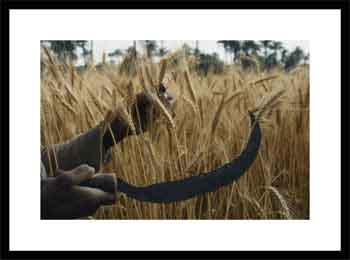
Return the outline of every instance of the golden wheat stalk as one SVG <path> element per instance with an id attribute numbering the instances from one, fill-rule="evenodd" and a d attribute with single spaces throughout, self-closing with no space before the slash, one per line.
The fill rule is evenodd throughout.
<path id="1" fill-rule="evenodd" d="M 126 101 L 128 105 L 128 109 L 130 109 L 131 105 L 135 102 L 135 96 L 136 96 L 134 87 L 132 81 L 130 80 L 128 85 L 127 86 L 127 97 Z"/>
<path id="2" fill-rule="evenodd" d="M 113 94 L 110 88 L 108 88 L 104 83 L 103 85 L 103 89 L 107 92 L 109 96 L 112 96 Z"/>
<path id="3" fill-rule="evenodd" d="M 155 92 L 157 93 L 157 90 L 154 82 L 153 81 L 152 74 L 151 74 L 149 66 L 144 65 L 145 73 L 148 83 Z"/>
<path id="4" fill-rule="evenodd" d="M 161 114 L 163 114 L 170 126 L 175 129 L 176 125 L 172 117 L 168 111 L 165 107 L 163 103 L 159 100 L 158 96 L 154 94 L 150 94 L 150 96 L 149 96 L 154 103 L 156 105 L 157 105 L 160 110 Z"/>
<path id="5" fill-rule="evenodd" d="M 151 141 L 147 138 L 144 138 L 143 140 L 146 145 L 147 148 L 153 163 L 157 169 L 156 172 L 161 172 L 161 168 L 162 168 L 160 164 L 159 165 L 158 160 Z"/>
<path id="6" fill-rule="evenodd" d="M 272 104 L 276 101 L 285 93 L 286 89 L 279 89 L 281 90 L 277 90 L 275 93 L 271 94 L 271 96 L 266 99 L 268 100 L 263 103 L 266 103 L 258 107 L 258 112 L 256 116 L 257 120 L 267 111 Z"/>
<path id="7" fill-rule="evenodd" d="M 141 85 L 141 86 L 146 94 L 150 95 L 152 94 L 150 90 L 147 88 L 144 77 L 142 68 L 138 68 L 137 71 L 138 78 Z"/>
<path id="8" fill-rule="evenodd" d="M 230 97 L 225 100 L 224 105 L 227 105 L 231 102 L 237 97 L 243 94 L 244 92 L 244 90 L 239 90 L 235 92 L 230 96 Z"/>
<path id="9" fill-rule="evenodd" d="M 192 83 L 188 70 L 186 70 L 184 74 L 187 88 L 188 89 L 192 100 L 194 104 L 197 104 L 197 96 L 192 84 Z"/>
<path id="10" fill-rule="evenodd" d="M 179 136 L 183 131 L 184 127 L 187 121 L 187 114 L 185 114 L 184 117 L 179 125 L 177 132 Z"/>
<path id="11" fill-rule="evenodd" d="M 211 90 L 216 86 L 217 82 L 216 78 L 215 80 L 212 80 L 214 81 L 209 84 L 209 89 L 211 89 Z"/>
<path id="12" fill-rule="evenodd" d="M 195 106 L 192 101 L 187 98 L 184 96 L 182 96 L 182 98 L 185 102 L 186 103 L 190 106 L 192 111 L 193 111 L 193 115 L 196 115 L 197 111 Z"/>
<path id="13" fill-rule="evenodd" d="M 225 94 L 225 92 L 223 91 L 213 91 L 212 94 L 217 96 L 221 96 Z"/>
<path id="14" fill-rule="evenodd" d="M 79 100 L 78 99 L 71 89 L 69 85 L 65 82 L 64 83 L 65 89 L 66 89 L 68 93 L 72 100 L 74 100 L 75 103 L 79 103 Z"/>
<path id="15" fill-rule="evenodd" d="M 75 69 L 73 64 L 70 64 L 70 72 L 71 84 L 72 88 L 74 88 L 75 80 Z"/>
<path id="16" fill-rule="evenodd" d="M 282 207 L 284 211 L 285 215 L 287 219 L 291 219 L 292 218 L 290 212 L 288 205 L 286 201 L 282 195 L 276 188 L 272 186 L 268 186 L 267 189 L 272 191 L 276 196 L 281 204 Z"/>
<path id="17" fill-rule="evenodd" d="M 168 62 L 167 59 L 162 59 L 160 63 L 160 71 L 158 80 L 158 84 L 161 84 L 163 81 L 164 77 L 166 73 L 167 65 Z"/>
<path id="18" fill-rule="evenodd" d="M 102 100 L 98 100 L 98 99 L 94 93 L 93 94 L 89 87 L 86 88 L 86 89 L 91 98 L 95 105 L 102 114 L 104 114 L 102 113 L 108 109 L 108 105 Z"/>
<path id="19" fill-rule="evenodd" d="M 274 79 L 276 79 L 280 77 L 280 75 L 272 75 L 267 77 L 266 77 L 250 82 L 249 83 L 249 84 L 254 85 L 267 81 Z"/>
<path id="20" fill-rule="evenodd" d="M 59 99 L 59 100 L 64 107 L 73 114 L 76 115 L 77 115 L 77 113 L 72 106 L 62 99 Z"/>
<path id="21" fill-rule="evenodd" d="M 88 105 L 86 100 L 85 99 L 83 103 L 86 109 L 87 113 L 92 121 L 95 123 L 93 124 L 96 124 L 96 120 L 89 106 L 90 105 Z"/>
<path id="22" fill-rule="evenodd" d="M 211 129 L 211 137 L 213 137 L 216 129 L 218 125 L 223 109 L 225 105 L 225 98 L 226 94 L 225 94 L 223 95 L 222 96 L 221 101 L 218 108 L 216 114 L 215 112 L 214 118 L 212 122 Z M 226 91 L 227 94 L 228 90 L 228 88 Z"/>

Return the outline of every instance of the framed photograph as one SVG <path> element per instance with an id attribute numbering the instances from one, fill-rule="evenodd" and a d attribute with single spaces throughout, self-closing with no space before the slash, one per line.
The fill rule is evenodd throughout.
<path id="1" fill-rule="evenodd" d="M 331 258 L 348 259 L 349 183 L 345 134 L 348 130 L 347 111 L 349 24 L 349 6 L 346 1 L 310 2 L 168 2 L 79 2 L 30 2 L 5 1 L 2 6 L 2 30 L 3 34 L 2 59 L 2 154 L 9 154 L 9 160 L 3 159 L 1 176 L 2 256 L 6 258 L 82 258 L 86 259 L 129 258 Z"/>

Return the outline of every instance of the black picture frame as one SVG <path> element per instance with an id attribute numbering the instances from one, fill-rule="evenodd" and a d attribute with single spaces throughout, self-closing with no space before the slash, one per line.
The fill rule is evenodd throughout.
<path id="1" fill-rule="evenodd" d="M 67 1 L 5 1 L 1 2 L 2 32 L 1 64 L 2 62 L 1 77 L 1 155 L 0 160 L 2 171 L 0 175 L 1 181 L 1 258 L 8 259 L 24 259 L 28 258 L 35 259 L 68 259 L 72 258 L 91 259 L 133 259 L 137 258 L 154 259 L 181 259 L 185 258 L 198 259 L 299 259 L 349 259 L 349 179 L 349 165 L 348 148 L 350 144 L 347 134 L 349 133 L 349 97 L 348 93 L 349 83 L 349 26 L 350 22 L 349 17 L 350 6 L 347 0 L 309 1 L 196 1 L 111 1 L 104 0 L 100 1 Z M 341 251 L 211 251 L 207 252 L 191 251 L 178 251 L 174 252 L 168 251 L 101 251 L 70 251 L 9 251 L 9 244 L 9 189 L 9 137 L 12 133 L 9 133 L 9 48 L 9 11 L 13 9 L 136 9 L 142 9 L 252 9 L 341 9 L 341 143 Z"/>

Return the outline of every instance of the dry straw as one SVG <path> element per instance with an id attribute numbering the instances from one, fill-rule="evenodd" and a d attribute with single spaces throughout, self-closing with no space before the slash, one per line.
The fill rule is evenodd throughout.
<path id="1" fill-rule="evenodd" d="M 271 94 L 270 97 L 267 97 L 266 100 L 263 100 L 264 105 L 263 103 L 257 110 L 258 110 L 256 117 L 259 121 L 259 119 L 264 113 L 268 111 L 269 108 L 271 108 L 271 106 L 276 107 L 272 105 L 276 102 L 279 98 L 281 98 L 284 93 L 285 93 L 286 89 L 281 89 L 276 91 L 274 92 L 276 93 Z M 254 110 L 253 112 L 255 112 Z"/>
<path id="2" fill-rule="evenodd" d="M 268 186 L 267 189 L 273 192 L 273 193 L 278 199 L 281 204 L 282 208 L 287 219 L 291 219 L 292 218 L 290 212 L 288 205 L 286 201 L 282 195 L 276 188 L 272 186 Z"/>
<path id="3" fill-rule="evenodd" d="M 153 101 L 158 107 L 160 109 L 161 115 L 162 113 L 171 127 L 174 128 L 176 127 L 176 125 L 172 117 L 169 112 L 165 107 L 161 101 L 159 99 L 157 95 L 152 94 L 150 97 Z"/>
<path id="4" fill-rule="evenodd" d="M 197 95 L 193 87 L 193 85 L 188 71 L 187 69 L 184 73 L 187 88 L 190 94 L 190 96 L 194 104 L 197 104 Z"/>
<path id="5" fill-rule="evenodd" d="M 267 77 L 265 77 L 251 82 L 248 84 L 253 84 L 253 85 L 265 82 L 266 81 L 273 80 L 271 79 L 276 79 L 280 77 L 280 75 L 272 75 Z"/>
<path id="6" fill-rule="evenodd" d="M 160 63 L 160 71 L 158 79 L 159 84 L 162 83 L 163 80 L 166 73 L 167 63 L 168 63 L 167 59 L 162 59 Z"/>
<path id="7" fill-rule="evenodd" d="M 227 89 L 225 94 L 223 95 L 222 96 L 221 101 L 218 108 L 216 114 L 215 112 L 214 118 L 212 122 L 211 129 L 211 140 L 214 135 L 215 131 L 219 122 L 220 117 L 222 113 L 223 109 L 225 105 L 225 97 L 228 91 L 228 89 Z"/>

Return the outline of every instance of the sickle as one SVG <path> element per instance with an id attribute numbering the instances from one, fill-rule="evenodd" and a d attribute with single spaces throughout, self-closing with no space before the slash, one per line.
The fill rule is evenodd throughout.
<path id="1" fill-rule="evenodd" d="M 261 141 L 261 131 L 260 126 L 253 113 L 250 113 L 251 124 L 252 128 L 248 142 L 245 148 L 239 156 L 230 162 L 212 171 L 189 177 L 181 180 L 158 183 L 143 187 L 134 186 L 119 178 L 117 178 L 117 182 L 114 181 L 114 177 L 110 174 L 98 174 L 93 178 L 80 185 L 98 188 L 103 187 L 103 190 L 110 192 L 118 191 L 124 193 L 129 197 L 141 201 L 157 203 L 167 203 L 186 200 L 203 194 L 208 192 L 212 192 L 235 181 L 247 171 L 254 161 L 258 153 Z"/>

